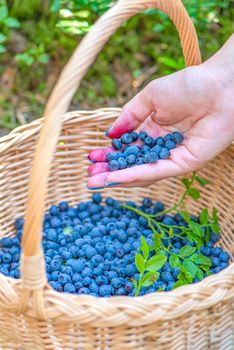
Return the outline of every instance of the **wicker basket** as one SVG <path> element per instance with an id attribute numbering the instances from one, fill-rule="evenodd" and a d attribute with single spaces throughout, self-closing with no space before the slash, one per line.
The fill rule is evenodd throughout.
<path id="1" fill-rule="evenodd" d="M 195 30 L 180 0 L 137 0 L 133 1 L 122 0 L 102 17 L 83 41 L 64 70 L 46 108 L 47 117 L 17 129 L 0 140 L 0 204 L 0 236 L 14 236 L 13 222 L 15 218 L 25 214 L 26 220 L 22 245 L 21 268 L 21 280 L 16 280 L 0 275 L 0 349 L 114 349 L 118 350 L 131 349 L 191 349 L 202 350 L 209 349 L 234 350 L 234 262 L 225 270 L 194 285 L 188 285 L 167 293 L 163 292 L 135 298 L 125 297 L 97 298 L 86 295 L 79 296 L 55 292 L 46 283 L 45 265 L 41 248 L 42 217 L 47 207 L 66 199 L 72 204 L 89 199 L 90 194 L 86 187 L 87 152 L 96 147 L 105 146 L 107 142 L 103 137 L 104 132 L 121 111 L 117 108 L 106 108 L 93 111 L 83 111 L 64 114 L 83 76 L 108 38 L 124 20 L 143 9 L 154 7 L 161 9 L 170 15 L 179 32 L 187 65 L 200 64 L 200 57 Z M 196 203 L 187 203 L 191 212 L 198 212 L 204 205 L 210 209 L 214 206 L 218 208 L 222 229 L 221 244 L 231 255 L 233 260 L 233 247 L 234 235 L 232 166 L 234 151 L 233 145 L 219 156 L 204 169 L 200 173 L 211 180 L 213 186 L 201 189 L 203 193 L 202 199 Z M 169 206 L 180 197 L 182 189 L 177 179 L 169 179 L 156 184 L 146 189 L 110 189 L 102 191 L 104 196 L 109 195 L 121 200 L 128 198 L 138 202 L 145 196 L 164 201 Z"/>

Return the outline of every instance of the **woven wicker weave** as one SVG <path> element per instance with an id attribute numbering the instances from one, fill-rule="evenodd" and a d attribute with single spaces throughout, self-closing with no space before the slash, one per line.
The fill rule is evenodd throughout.
<path id="1" fill-rule="evenodd" d="M 15 130 L 9 135 L 0 140 L 0 236 L 14 236 L 13 222 L 16 217 L 26 214 L 26 221 L 22 246 L 21 268 L 22 277 L 19 281 L 0 275 L 0 349 L 121 349 L 177 349 L 202 350 L 206 349 L 229 350 L 234 349 L 234 262 L 225 270 L 194 285 L 185 286 L 166 293 L 162 292 L 135 298 L 124 297 L 98 298 L 83 295 L 79 296 L 55 292 L 46 284 L 44 262 L 41 250 L 41 223 L 44 210 L 51 205 L 67 199 L 71 205 L 91 197 L 86 187 L 87 154 L 90 150 L 107 144 L 107 140 L 103 138 L 103 134 L 120 112 L 119 108 L 105 108 L 94 111 L 81 111 L 64 114 L 83 76 L 103 45 L 122 21 L 141 10 L 150 7 L 160 8 L 170 15 L 179 32 L 187 65 L 200 64 L 200 57 L 195 30 L 180 0 L 146 1 L 141 0 L 131 1 L 122 0 L 102 17 L 83 41 L 63 72 L 46 109 L 47 118 L 39 120 Z M 203 196 L 199 202 L 187 203 L 189 211 L 196 213 L 205 206 L 211 210 L 215 205 L 218 209 L 222 231 L 221 245 L 229 252 L 233 259 L 234 224 L 233 211 L 234 205 L 233 190 L 232 166 L 234 155 L 234 147 L 231 146 L 199 173 L 212 181 L 212 186 L 201 189 Z M 145 196 L 162 201 L 169 205 L 173 204 L 181 195 L 182 189 L 177 179 L 167 179 L 146 189 L 109 189 L 103 191 L 103 196 L 112 196 L 121 200 L 128 198 L 138 202 Z"/>

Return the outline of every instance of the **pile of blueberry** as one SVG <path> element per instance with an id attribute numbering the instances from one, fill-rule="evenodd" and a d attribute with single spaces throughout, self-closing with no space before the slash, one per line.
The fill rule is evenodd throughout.
<path id="1" fill-rule="evenodd" d="M 152 232 L 147 224 L 147 220 L 133 212 L 122 207 L 120 202 L 108 197 L 102 205 L 102 196 L 98 193 L 93 193 L 92 201 L 81 202 L 75 207 L 69 207 L 68 202 L 62 202 L 57 206 L 52 206 L 44 218 L 43 246 L 46 262 L 47 277 L 50 284 L 56 291 L 106 297 L 114 295 L 126 295 L 133 296 L 135 292 L 131 278 L 138 280 L 139 275 L 134 262 L 136 251 L 141 244 L 140 236 L 144 235 L 148 243 L 152 245 Z M 19 278 L 20 274 L 19 260 L 20 256 L 20 244 L 24 222 L 22 218 L 18 218 L 15 223 L 16 231 L 16 236 L 12 238 L 7 237 L 0 240 L 0 272 L 7 276 Z M 228 266 L 230 256 L 220 247 L 214 247 L 214 243 L 220 239 L 219 235 L 211 234 L 210 240 L 206 246 L 202 248 L 202 253 L 211 258 L 212 263 L 211 272 L 216 273 Z M 141 290 L 140 295 L 160 290 L 170 291 L 176 281 L 179 272 L 178 268 L 172 269 L 167 261 L 162 270 L 159 279 L 152 285 Z M 165 209 L 162 202 L 152 202 L 149 198 L 145 198 L 140 206 L 128 201 L 127 204 L 138 208 L 148 214 L 155 214 Z M 183 220 L 179 213 L 174 216 L 163 215 L 158 219 L 163 223 L 173 225 L 183 225 Z M 174 248 L 179 250 L 185 244 L 193 245 L 193 243 L 175 236 L 173 240 Z M 193 282 L 199 281 L 195 277 Z"/>
<path id="2" fill-rule="evenodd" d="M 146 164 L 155 163 L 160 159 L 168 159 L 170 155 L 170 151 L 183 141 L 184 137 L 179 131 L 168 134 L 163 137 L 158 137 L 155 139 L 150 136 L 148 136 L 146 132 L 142 131 L 138 133 L 134 132 L 126 133 L 122 135 L 120 139 L 112 139 L 112 146 L 116 152 L 111 152 L 107 154 L 107 159 L 109 166 L 109 171 L 114 171 L 138 165 Z"/>

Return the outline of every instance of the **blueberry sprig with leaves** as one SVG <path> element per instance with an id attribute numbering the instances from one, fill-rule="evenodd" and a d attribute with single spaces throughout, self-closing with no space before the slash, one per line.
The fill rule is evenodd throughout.
<path id="1" fill-rule="evenodd" d="M 197 201 L 200 197 L 200 192 L 196 187 L 196 183 L 205 186 L 209 182 L 198 176 L 193 172 L 191 179 L 183 178 L 181 181 L 185 187 L 185 191 L 177 204 L 153 215 L 149 215 L 137 208 L 124 204 L 122 206 L 127 209 L 132 211 L 146 219 L 148 226 L 152 231 L 152 236 L 153 245 L 148 244 L 144 236 L 141 236 L 141 245 L 135 258 L 135 262 L 139 275 L 138 281 L 133 280 L 137 296 L 142 287 L 147 287 L 151 285 L 161 276 L 159 271 L 168 260 L 172 269 L 179 269 L 177 280 L 172 289 L 182 285 L 192 283 L 195 277 L 200 281 L 204 276 L 204 274 L 209 275 L 212 263 L 208 257 L 200 253 L 200 249 L 209 242 L 211 232 L 218 234 L 219 230 L 217 211 L 214 207 L 211 218 L 209 215 L 208 209 L 204 208 L 200 213 L 199 220 L 195 220 L 184 208 L 184 201 L 188 196 Z M 160 220 L 171 212 L 179 214 L 181 218 L 180 224 L 168 224 Z M 178 250 L 174 246 L 173 240 L 175 238 L 189 242 Z"/>

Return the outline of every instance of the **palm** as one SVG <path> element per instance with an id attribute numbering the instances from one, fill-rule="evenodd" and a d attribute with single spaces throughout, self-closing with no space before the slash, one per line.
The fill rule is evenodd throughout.
<path id="1" fill-rule="evenodd" d="M 184 143 L 171 151 L 170 159 L 157 162 L 156 164 L 144 165 L 109 173 L 105 158 L 106 150 L 99 150 L 90 155 L 97 163 L 93 165 L 88 169 L 91 176 L 88 187 L 103 187 L 106 182 L 119 182 L 124 186 L 147 186 L 159 179 L 186 173 L 196 170 L 213 158 L 229 144 L 232 136 L 227 125 L 228 118 L 222 114 L 222 105 L 217 101 L 213 104 L 213 95 L 217 94 L 217 86 L 206 77 L 205 84 L 203 77 L 203 70 L 196 68 L 190 68 L 157 80 L 151 83 L 125 107 L 121 115 L 113 125 L 111 131 L 111 137 L 119 137 L 127 128 L 132 129 L 140 129 L 145 131 L 150 135 L 154 137 L 160 136 L 176 130 L 181 131 L 185 137 Z M 221 133 L 222 137 L 218 137 Z"/>

